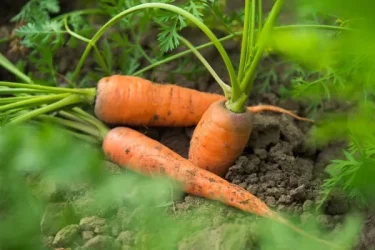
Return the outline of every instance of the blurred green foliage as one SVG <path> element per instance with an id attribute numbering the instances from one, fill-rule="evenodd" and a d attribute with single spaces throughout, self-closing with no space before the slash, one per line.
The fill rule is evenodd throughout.
<path id="1" fill-rule="evenodd" d="M 100 149 L 72 138 L 59 128 L 45 125 L 37 127 L 27 126 L 3 127 L 0 136 L 0 154 L 1 158 L 0 179 L 0 194 L 2 198 L 0 205 L 0 249 L 44 249 L 42 240 L 45 232 L 40 227 L 44 223 L 47 205 L 59 201 L 70 206 L 64 217 L 67 221 L 54 221 L 59 225 L 78 224 L 80 217 L 80 202 L 86 200 L 89 193 L 94 202 L 86 204 L 86 209 L 93 209 L 90 214 L 114 219 L 123 228 L 136 233 L 132 248 L 137 249 L 174 249 L 179 244 L 205 246 L 210 247 L 214 242 L 206 242 L 205 235 L 212 235 L 214 241 L 223 237 L 221 244 L 231 249 L 236 248 L 244 249 L 255 244 L 266 248 L 277 249 L 281 246 L 280 240 L 289 246 L 293 244 L 314 248 L 321 244 L 302 237 L 298 242 L 292 239 L 296 234 L 283 226 L 259 218 L 254 224 L 254 216 L 223 205 L 218 202 L 209 201 L 199 198 L 197 204 L 188 203 L 191 208 L 175 212 L 175 201 L 183 198 L 179 186 L 171 181 L 160 177 L 149 178 L 125 170 L 116 174 L 109 172 L 106 168 L 103 156 Z M 358 231 L 360 220 L 356 220 L 346 225 L 341 233 L 348 232 L 345 244 L 349 246 L 356 242 L 353 238 Z M 84 187 L 84 193 L 74 197 L 68 194 L 70 189 L 80 185 Z M 322 236 L 316 225 L 312 224 L 304 227 L 307 231 Z M 335 243 L 343 243 L 341 236 L 335 238 Z M 324 235 L 330 240 L 331 235 Z"/>
<path id="2" fill-rule="evenodd" d="M 100 181 L 101 173 L 105 170 L 101 167 L 99 154 L 86 145 L 72 139 L 64 133 L 46 126 L 41 128 L 29 127 L 23 127 L 1 128 L 0 143 L 0 194 L 1 198 L 0 209 L 0 249 L 37 249 L 42 249 L 40 233 L 40 222 L 44 207 L 48 201 L 46 195 L 49 191 L 47 186 L 36 185 L 36 183 L 51 182 L 58 184 L 67 184 L 71 182 L 84 180 L 92 182 Z"/>
<path id="3" fill-rule="evenodd" d="M 306 71 L 313 73 L 308 76 L 292 80 L 290 91 L 291 96 L 310 104 L 320 105 L 321 109 L 319 113 L 318 122 L 312 131 L 310 140 L 317 145 L 324 145 L 336 140 L 347 141 L 351 149 L 347 153 L 347 159 L 333 161 L 327 171 L 330 176 L 322 187 L 323 201 L 327 198 L 329 191 L 340 187 L 348 192 L 349 197 L 360 196 L 366 199 L 358 199 L 372 204 L 374 200 L 368 191 L 374 188 L 375 171 L 372 164 L 374 157 L 371 148 L 375 145 L 373 138 L 375 131 L 373 125 L 375 114 L 374 106 L 375 82 L 375 51 L 373 45 L 375 41 L 375 34 L 374 30 L 375 20 L 372 10 L 375 6 L 375 2 L 362 0 L 358 1 L 345 0 L 341 1 L 331 0 L 323 1 L 304 0 L 296 2 L 293 8 L 297 17 L 297 23 L 302 23 L 313 15 L 321 17 L 325 20 L 334 19 L 328 22 L 315 23 L 316 28 L 284 29 L 273 32 L 270 45 L 275 53 L 279 53 L 289 60 L 297 62 L 304 67 Z M 336 103 L 336 108 L 332 110 L 325 110 L 324 102 Z M 321 25 L 334 25 L 338 28 L 328 29 Z"/>
<path id="4" fill-rule="evenodd" d="M 241 212 L 220 203 L 197 198 L 197 203 L 186 203 L 191 207 L 175 212 L 175 202 L 182 198 L 181 189 L 177 184 L 164 178 L 149 178 L 125 170 L 115 174 L 107 170 L 100 149 L 72 138 L 61 129 L 45 125 L 37 127 L 23 126 L 2 128 L 0 136 L 0 155 L 1 159 L 0 178 L 0 249 L 12 250 L 31 249 L 44 249 L 41 225 L 45 219 L 46 206 L 57 201 L 69 205 L 64 217 L 67 221 L 54 221 L 60 225 L 78 224 L 81 216 L 79 212 L 81 199 L 86 200 L 89 193 L 93 201 L 87 205 L 86 209 L 92 209 L 93 215 L 112 218 L 124 229 L 135 232 L 133 249 L 176 249 L 176 245 L 183 244 L 188 249 L 195 245 L 211 247 L 217 243 L 230 249 L 243 249 L 257 245 L 263 249 L 282 249 L 283 244 L 308 247 L 314 250 L 322 244 L 303 237 L 298 242 L 294 238 L 296 234 L 291 230 L 261 218 L 254 221 L 255 216 Z M 355 243 L 355 236 L 360 228 L 360 218 L 353 218 L 335 234 L 327 234 L 319 230 L 316 223 L 303 226 L 307 231 L 349 247 Z M 73 197 L 68 194 L 69 190 L 80 185 L 84 187 L 84 194 Z M 336 235 L 343 233 L 349 234 L 345 239 Z M 205 240 L 208 236 L 213 237 L 211 241 Z"/>

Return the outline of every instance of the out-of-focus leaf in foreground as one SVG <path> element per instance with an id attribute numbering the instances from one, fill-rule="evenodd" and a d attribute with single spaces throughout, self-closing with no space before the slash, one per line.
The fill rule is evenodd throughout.
<path id="1" fill-rule="evenodd" d="M 330 35 L 324 32 L 308 29 L 289 30 L 275 30 L 270 36 L 269 45 L 272 51 L 286 56 L 290 59 L 299 63 L 306 67 L 316 70 L 330 66 L 333 62 L 334 58 L 332 54 L 334 45 L 330 40 Z"/>
<path id="2" fill-rule="evenodd" d="M 47 190 L 38 190 L 33 188 L 36 181 L 47 180 L 57 183 L 65 184 L 76 181 L 94 181 L 99 180 L 101 169 L 100 154 L 96 151 L 84 144 L 77 142 L 61 131 L 47 127 L 40 128 L 24 127 L 20 127 L 2 128 L 0 136 L 0 221 L 0 249 L 42 249 L 40 233 L 40 220 L 45 205 L 47 201 L 44 197 L 42 192 Z"/>
<path id="3" fill-rule="evenodd" d="M 104 159 L 100 149 L 74 139 L 59 129 L 49 126 L 35 127 L 24 126 L 20 127 L 6 127 L 1 129 L 0 140 L 0 221 L 0 249 L 14 250 L 33 249 L 43 249 L 41 223 L 45 214 L 46 205 L 51 202 L 51 193 L 60 192 L 59 187 L 68 192 L 71 187 L 83 185 L 86 193 L 71 200 L 67 197 L 58 199 L 73 208 L 71 218 L 65 218 L 70 222 L 58 221 L 62 226 L 72 223 L 78 224 L 80 217 L 81 201 L 86 204 L 84 209 L 89 210 L 93 215 L 100 216 L 101 211 L 117 213 L 117 209 L 122 208 L 126 211 L 126 228 L 133 230 L 141 230 L 149 236 L 139 244 L 143 246 L 160 246 L 160 249 L 174 249 L 177 240 L 183 236 L 187 228 L 183 227 L 172 218 L 166 215 L 166 210 L 181 193 L 172 182 L 163 178 L 150 178 L 130 172 L 115 175 L 105 170 Z M 161 240 L 165 234 L 169 235 L 168 240 Z M 137 220 L 131 220 L 129 214 L 136 216 Z M 87 205 L 87 200 L 92 202 Z"/>
<path id="4" fill-rule="evenodd" d="M 323 1 L 307 0 L 295 1 L 294 8 L 302 24 L 304 19 L 313 13 L 323 16 L 335 17 L 336 22 L 317 24 L 313 27 L 295 30 L 287 29 L 282 29 L 274 33 L 269 42 L 275 52 L 304 65 L 308 69 L 316 72 L 316 77 L 312 79 L 305 79 L 292 82 L 291 89 L 292 96 L 312 100 L 323 108 L 323 112 L 311 134 L 315 142 L 319 144 L 325 144 L 333 140 L 340 140 L 349 142 L 349 146 L 355 142 L 357 150 L 347 150 L 347 159 L 333 162 L 326 170 L 330 176 L 323 186 L 323 196 L 326 198 L 331 190 L 340 186 L 348 193 L 349 197 L 354 198 L 364 197 L 365 203 L 374 203 L 370 190 L 375 189 L 372 181 L 375 177 L 375 172 L 373 167 L 374 157 L 372 150 L 374 144 L 373 137 L 375 133 L 373 126 L 375 114 L 375 47 L 375 17 L 373 13 L 375 2 L 364 0 L 329 0 Z M 336 109 L 324 110 L 326 100 L 336 104 Z"/>
<path id="5" fill-rule="evenodd" d="M 352 120 L 351 114 L 359 116 L 362 124 L 364 119 L 369 119 L 364 123 L 371 123 L 374 114 L 373 101 L 375 94 L 375 50 L 373 46 L 375 42 L 375 33 L 373 28 L 375 24 L 375 18 L 371 10 L 375 7 L 375 2 L 362 0 L 358 1 L 352 1 L 346 0 L 342 1 L 334 0 L 321 1 L 303 0 L 296 2 L 294 8 L 301 18 L 300 22 L 303 23 L 303 14 L 318 13 L 323 16 L 333 16 L 340 20 L 341 28 L 335 23 L 330 23 L 330 28 L 326 29 L 318 24 L 314 27 L 295 29 L 280 29 L 272 34 L 269 44 L 273 51 L 299 63 L 309 70 L 316 72 L 316 78 L 296 81 L 291 85 L 293 96 L 301 99 L 306 98 L 310 100 L 332 100 L 347 104 L 350 108 L 337 112 L 318 127 L 325 130 L 332 126 L 337 121 L 336 117 L 342 115 L 341 121 Z M 340 125 L 336 124 L 336 130 L 349 130 L 348 122 L 341 122 Z M 325 133 L 325 140 L 338 137 L 336 133 Z M 341 133 L 342 139 L 349 138 L 348 135 Z M 372 108 L 362 109 L 363 106 L 372 106 Z M 356 127 L 349 128 L 354 132 Z M 354 120 L 349 123 L 356 123 Z"/>
<path id="6" fill-rule="evenodd" d="M 347 217 L 341 228 L 328 232 L 324 232 L 320 229 L 315 220 L 311 219 L 304 223 L 303 228 L 305 231 L 310 233 L 309 237 L 300 235 L 287 228 L 283 225 L 269 221 L 265 221 L 261 223 L 259 228 L 260 242 L 261 249 L 267 250 L 276 249 L 302 249 L 306 250 L 323 249 L 339 249 L 346 250 L 353 249 L 358 240 L 357 236 L 362 224 L 362 218 L 352 215 Z M 320 240 L 312 240 L 311 236 L 318 237 Z M 332 247 L 322 243 L 324 240 L 329 243 Z"/>

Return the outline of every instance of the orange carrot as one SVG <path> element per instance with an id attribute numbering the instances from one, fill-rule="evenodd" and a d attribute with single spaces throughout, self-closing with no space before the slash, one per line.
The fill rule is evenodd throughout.
<path id="1" fill-rule="evenodd" d="M 224 176 L 237 157 L 242 153 L 249 139 L 252 129 L 252 114 L 247 110 L 242 113 L 236 113 L 232 112 L 225 107 L 225 100 L 220 100 L 213 103 L 203 115 L 197 126 L 195 128 L 191 139 L 189 151 L 189 160 L 198 167 L 205 169 L 220 176 Z"/>
<path id="2" fill-rule="evenodd" d="M 157 84 L 143 78 L 134 76 L 118 75 L 111 75 L 113 76 L 103 78 L 98 82 L 95 103 L 95 113 L 98 118 L 107 123 L 112 124 L 123 124 L 135 126 L 192 126 L 197 125 L 203 114 L 214 101 L 226 99 L 223 95 L 203 92 L 192 89 L 170 84 Z M 271 111 L 284 113 L 300 120 L 311 121 L 311 120 L 297 116 L 290 111 L 277 107 L 268 105 L 260 105 L 247 108 L 252 112 Z"/>
<path id="3" fill-rule="evenodd" d="M 103 141 L 102 147 L 105 154 L 108 159 L 115 163 L 139 173 L 148 176 L 163 175 L 171 178 L 181 183 L 184 191 L 190 194 L 214 200 L 219 200 L 226 204 L 257 215 L 277 219 L 277 215 L 264 203 L 259 199 L 239 186 L 232 184 L 216 175 L 203 169 L 197 167 L 188 160 L 179 155 L 169 148 L 137 131 L 126 127 L 117 127 L 110 130 L 106 135 Z"/>
<path id="4" fill-rule="evenodd" d="M 282 223 L 300 234 L 330 246 L 335 247 L 332 243 L 327 242 L 312 235 L 300 229 L 271 209 L 263 202 L 258 198 L 240 186 L 235 185 L 212 173 L 196 166 L 188 160 L 179 155 L 167 147 L 137 131 L 124 127 L 116 127 L 108 132 L 105 136 L 102 145 L 103 151 L 108 159 L 114 163 L 138 173 L 148 176 L 154 176 L 158 175 L 167 177 L 178 182 L 182 185 L 183 191 L 189 194 L 194 195 L 213 200 L 216 200 L 245 212 L 252 213 Z"/>

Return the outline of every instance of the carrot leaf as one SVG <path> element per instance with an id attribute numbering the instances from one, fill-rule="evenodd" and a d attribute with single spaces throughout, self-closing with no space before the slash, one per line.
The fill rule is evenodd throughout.
<path id="1" fill-rule="evenodd" d="M 176 22 L 172 25 L 167 27 L 164 27 L 160 28 L 160 32 L 158 35 L 158 40 L 161 50 L 166 52 L 169 51 L 170 51 L 178 47 L 180 43 L 179 42 L 178 36 L 177 25 L 178 21 L 174 21 Z M 178 29 L 181 30 L 181 29 L 182 28 Z"/>
<path id="2" fill-rule="evenodd" d="M 158 10 L 155 18 L 156 22 L 163 25 L 159 29 L 158 40 L 161 51 L 166 52 L 171 51 L 178 47 L 180 44 L 178 37 L 180 31 L 184 28 L 188 26 L 186 18 L 182 16 L 172 12 L 163 10 Z M 206 0 L 201 1 L 189 0 L 186 4 L 179 6 L 190 13 L 200 21 L 204 21 L 202 19 L 204 15 L 203 12 L 208 6 L 208 2 L 213 2 Z"/>
<path id="3" fill-rule="evenodd" d="M 52 13 L 58 13 L 60 10 L 59 1 L 57 0 L 30 0 L 30 1 L 26 3 L 18 14 L 14 16 L 11 20 L 13 22 L 40 22 L 49 20 L 49 14 Z"/>

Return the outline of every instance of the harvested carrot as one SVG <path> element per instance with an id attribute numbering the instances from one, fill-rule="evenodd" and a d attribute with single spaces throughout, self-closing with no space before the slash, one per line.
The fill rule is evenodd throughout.
<path id="1" fill-rule="evenodd" d="M 95 113 L 98 118 L 107 123 L 112 124 L 123 124 L 137 126 L 196 126 L 203 114 L 211 104 L 218 100 L 225 100 L 224 96 L 217 94 L 203 92 L 192 89 L 170 84 L 157 84 L 141 77 L 122 75 L 113 75 L 111 76 L 102 78 L 97 85 L 97 90 L 95 102 Z M 300 120 L 311 121 L 311 120 L 297 116 L 290 111 L 275 106 L 267 105 L 247 107 L 252 112 L 270 111 L 284 113 Z"/>
<path id="2" fill-rule="evenodd" d="M 266 217 L 277 218 L 276 214 L 264 203 L 259 199 L 239 186 L 232 184 L 216 175 L 208 171 L 199 168 L 189 161 L 157 141 L 152 139 L 137 131 L 126 127 L 117 127 L 110 130 L 104 138 L 102 146 L 104 152 L 108 159 L 115 163 L 147 176 L 164 175 L 169 177 L 181 183 L 184 191 L 190 194 L 210 199 L 217 200 L 229 205 L 251 213 Z"/>
<path id="3" fill-rule="evenodd" d="M 237 157 L 242 153 L 246 145 L 252 130 L 252 114 L 247 110 L 242 113 L 238 113 L 230 112 L 225 106 L 225 100 L 218 100 L 212 104 L 204 114 L 195 129 L 191 139 L 189 151 L 189 160 L 199 167 L 214 173 L 220 176 L 224 176 Z"/>
<path id="4" fill-rule="evenodd" d="M 293 230 L 307 237 L 333 247 L 334 245 L 307 233 L 300 229 L 271 209 L 261 200 L 241 187 L 231 183 L 212 173 L 196 166 L 188 160 L 179 155 L 167 147 L 137 131 L 126 127 L 117 127 L 112 129 L 105 135 L 102 145 L 103 151 L 107 158 L 114 163 L 138 173 L 148 176 L 164 176 L 181 183 L 184 192 L 205 198 L 218 201 L 243 211 L 277 221 L 289 227 Z"/>
<path id="5" fill-rule="evenodd" d="M 143 78 L 132 76 L 114 75 L 109 77 L 105 77 L 100 80 L 97 85 L 97 94 L 95 104 L 95 113 L 98 118 L 105 122 L 112 124 L 119 124 L 153 126 L 189 126 L 196 125 L 208 106 L 222 96 L 219 95 L 201 92 L 196 90 L 170 84 L 157 84 Z"/>

